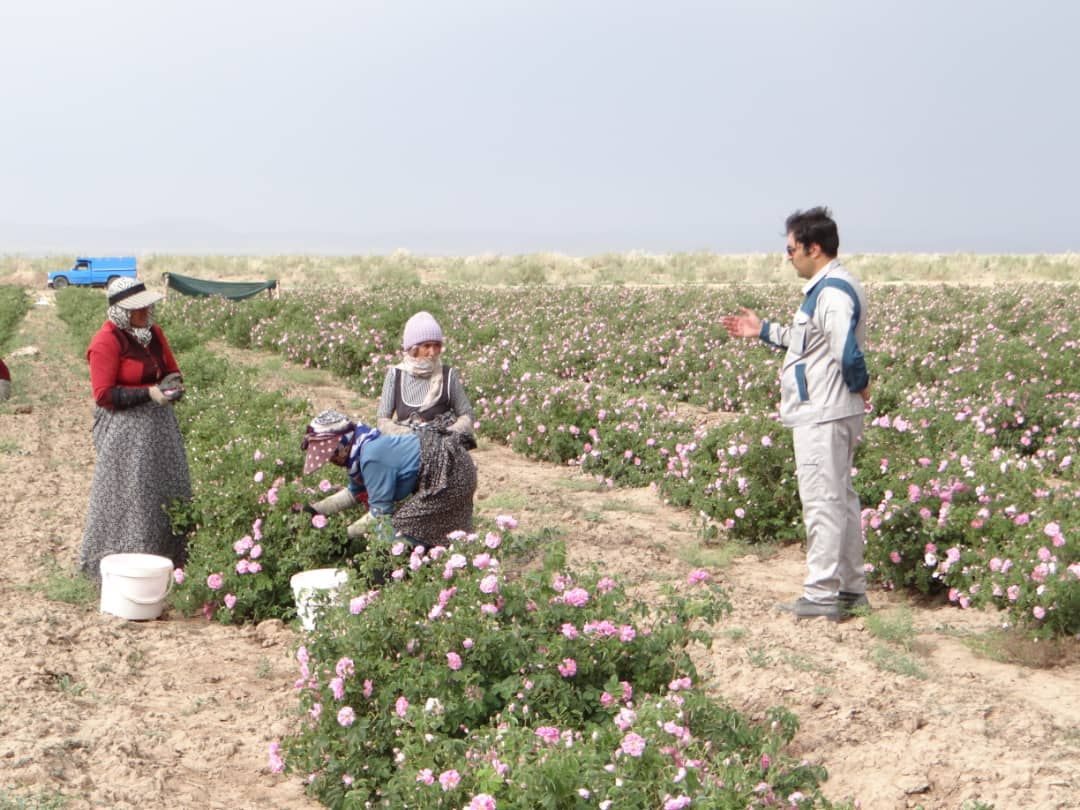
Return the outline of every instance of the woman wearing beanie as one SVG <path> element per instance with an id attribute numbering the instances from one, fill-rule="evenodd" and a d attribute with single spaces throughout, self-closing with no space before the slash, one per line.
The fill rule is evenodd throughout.
<path id="1" fill-rule="evenodd" d="M 383 434 L 403 434 L 424 427 L 447 429 L 467 436 L 467 446 L 474 447 L 473 424 L 474 419 L 472 406 L 465 392 L 457 369 L 442 364 L 444 337 L 440 325 L 429 312 L 420 311 L 407 320 L 404 331 L 402 361 L 388 370 L 377 411 L 377 426 Z"/>

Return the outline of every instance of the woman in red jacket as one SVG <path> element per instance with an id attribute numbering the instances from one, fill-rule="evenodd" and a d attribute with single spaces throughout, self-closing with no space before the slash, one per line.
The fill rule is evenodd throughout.
<path id="1" fill-rule="evenodd" d="M 124 276 L 109 283 L 107 320 L 91 340 L 87 353 L 94 401 L 93 439 L 97 455 L 79 566 L 94 579 L 100 579 L 100 560 L 108 554 L 130 552 L 167 556 L 178 567 L 186 560 L 186 540 L 174 534 L 165 509 L 173 500 L 191 498 L 190 477 L 182 438 L 172 404 L 184 394 L 179 369 L 162 329 L 153 322 L 153 306 L 162 296 L 146 289 L 142 282 Z"/>

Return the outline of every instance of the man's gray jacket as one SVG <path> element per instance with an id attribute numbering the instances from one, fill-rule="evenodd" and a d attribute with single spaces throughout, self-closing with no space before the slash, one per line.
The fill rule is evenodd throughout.
<path id="1" fill-rule="evenodd" d="M 780 418 L 786 427 L 796 427 L 829 421 L 864 413 L 864 402 L 859 393 L 870 384 L 864 358 L 866 310 L 864 293 L 858 280 L 835 259 L 811 278 L 803 288 L 804 300 L 789 327 L 763 320 L 759 337 L 769 344 L 787 349 L 781 372 L 781 395 Z"/>

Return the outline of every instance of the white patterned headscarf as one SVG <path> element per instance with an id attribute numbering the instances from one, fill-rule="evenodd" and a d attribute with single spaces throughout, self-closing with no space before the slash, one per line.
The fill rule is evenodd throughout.
<path id="1" fill-rule="evenodd" d="M 115 303 L 107 308 L 107 318 L 120 329 L 133 337 L 138 343 L 144 347 L 148 345 L 152 338 L 151 326 L 153 325 L 154 308 L 153 303 L 146 307 L 148 311 L 148 317 L 146 326 L 142 328 L 132 328 L 130 320 L 131 310 Z M 115 279 L 108 285 L 107 294 L 111 295 L 134 286 L 140 283 L 135 279 L 127 277 L 120 277 Z"/>

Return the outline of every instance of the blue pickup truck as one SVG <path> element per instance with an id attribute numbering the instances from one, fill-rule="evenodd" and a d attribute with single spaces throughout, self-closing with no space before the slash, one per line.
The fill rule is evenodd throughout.
<path id="1" fill-rule="evenodd" d="M 78 257 L 71 269 L 49 272 L 47 285 L 51 288 L 61 289 L 70 285 L 81 286 L 105 286 L 115 277 L 124 276 L 135 278 L 137 274 L 135 256 L 125 257 Z"/>

